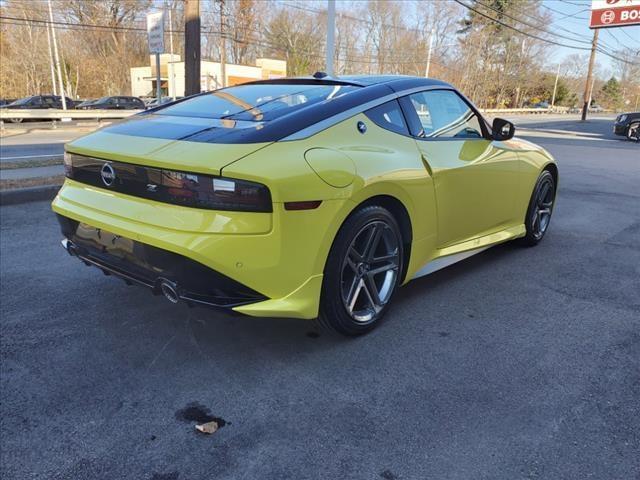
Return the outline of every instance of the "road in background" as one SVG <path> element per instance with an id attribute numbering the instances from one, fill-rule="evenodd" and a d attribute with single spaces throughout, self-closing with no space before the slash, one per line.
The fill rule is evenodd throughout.
<path id="1" fill-rule="evenodd" d="M 87 132 L 86 128 L 60 128 L 48 130 L 39 129 L 32 131 L 22 131 L 17 134 L 7 130 L 8 133 L 2 136 L 0 140 L 0 162 L 21 162 L 28 163 L 34 159 L 53 158 L 59 158 L 61 161 L 64 150 L 64 144 Z"/>
<path id="2" fill-rule="evenodd" d="M 593 120 L 586 125 L 549 119 L 534 130 L 519 131 L 557 156 L 560 172 L 560 189 L 548 236 L 534 249 L 505 244 L 401 288 L 383 325 L 363 338 L 346 339 L 319 332 L 312 321 L 233 317 L 213 311 L 177 306 L 86 267 L 62 251 L 57 223 L 46 202 L 1 207 L 0 290 L 0 403 L 2 450 L 0 476 L 4 479 L 42 478 L 223 479 L 542 479 L 632 479 L 640 472 L 640 146 L 610 135 L 611 120 Z M 194 423 L 218 416 L 227 423 L 211 437 L 195 432 Z"/>
<path id="3" fill-rule="evenodd" d="M 52 125 L 49 123 L 31 125 L 23 124 L 7 128 L 0 138 L 0 162 L 28 162 L 33 159 L 42 158 L 62 157 L 64 150 L 64 143 L 68 142 L 91 131 L 92 127 L 73 125 L 58 125 L 56 129 L 44 129 L 44 127 Z M 512 115 L 507 117 L 519 126 L 538 125 L 544 125 L 550 122 L 561 121 L 565 124 L 573 124 L 578 117 L 577 115 L 549 114 L 540 114 L 538 115 Z M 611 115 L 599 115 L 591 121 L 599 121 L 606 119 L 612 121 L 615 116 Z M 16 130 L 20 134 L 13 134 Z"/>

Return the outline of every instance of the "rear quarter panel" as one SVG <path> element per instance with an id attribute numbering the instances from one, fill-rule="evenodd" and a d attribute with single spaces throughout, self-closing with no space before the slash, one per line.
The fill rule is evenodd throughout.
<path id="1" fill-rule="evenodd" d="M 289 252 L 300 252 L 295 258 L 302 269 L 322 273 L 333 241 L 340 227 L 358 205 L 376 196 L 383 195 L 394 197 L 404 205 L 411 219 L 413 243 L 407 278 L 425 262 L 435 249 L 436 235 L 436 218 L 433 182 L 419 156 L 415 140 L 378 127 L 362 113 L 305 139 L 277 142 L 264 149 L 223 168 L 222 175 L 236 177 L 268 183 L 274 203 L 309 200 L 318 200 L 333 204 L 331 216 L 321 216 L 308 212 L 284 212 L 281 227 L 284 247 Z M 347 186 L 335 187 L 322 180 L 305 160 L 305 153 L 312 149 L 327 149 L 326 159 L 331 160 L 331 152 L 335 152 L 335 158 L 345 161 L 345 175 L 352 171 L 353 179 Z M 363 135 L 355 127 L 360 120 L 368 127 Z M 346 165 L 345 156 L 351 161 Z M 331 162 L 334 169 L 337 162 Z"/>

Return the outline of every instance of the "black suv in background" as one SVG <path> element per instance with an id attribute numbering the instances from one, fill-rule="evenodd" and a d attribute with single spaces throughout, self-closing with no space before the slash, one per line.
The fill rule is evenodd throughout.
<path id="1" fill-rule="evenodd" d="M 3 108 L 14 109 L 62 109 L 62 101 L 60 96 L 48 95 L 36 95 L 18 99 L 11 103 L 2 106 Z M 67 109 L 74 108 L 74 102 L 65 96 Z"/>
<path id="2" fill-rule="evenodd" d="M 625 136 L 630 140 L 640 141 L 640 112 L 634 112 L 630 113 L 625 113 L 621 114 L 616 118 L 613 131 L 617 135 Z"/>
<path id="3" fill-rule="evenodd" d="M 0 108 L 5 109 L 61 109 L 63 108 L 61 96 L 52 95 L 36 95 L 19 99 L 7 104 L 1 105 Z M 74 109 L 75 105 L 73 101 L 65 96 L 67 109 Z M 10 118 L 9 120 L 13 123 L 21 123 L 24 118 Z"/>
<path id="4" fill-rule="evenodd" d="M 137 97 L 125 96 L 106 96 L 87 104 L 82 105 L 80 108 L 85 109 L 129 110 L 137 109 L 144 110 L 145 106 L 143 101 Z"/>

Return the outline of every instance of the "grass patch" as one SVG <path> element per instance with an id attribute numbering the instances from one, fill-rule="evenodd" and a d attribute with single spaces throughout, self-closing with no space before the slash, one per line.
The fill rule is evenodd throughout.
<path id="1" fill-rule="evenodd" d="M 41 177 L 22 179 L 0 179 L 0 190 L 8 190 L 29 187 L 49 185 L 62 185 L 64 179 L 64 175 L 55 175 L 57 176 Z"/>
<path id="2" fill-rule="evenodd" d="M 50 166 L 63 165 L 63 160 L 61 155 L 60 158 L 48 158 L 36 159 L 24 161 L 12 161 L 4 162 L 0 163 L 0 170 L 27 168 Z"/>

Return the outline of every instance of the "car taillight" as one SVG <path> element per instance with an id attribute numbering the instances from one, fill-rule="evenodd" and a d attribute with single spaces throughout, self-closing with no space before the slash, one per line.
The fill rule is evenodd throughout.
<path id="1" fill-rule="evenodd" d="M 270 192 L 267 186 L 256 182 L 198 173 L 185 172 L 101 159 L 65 152 L 64 159 L 65 175 L 73 180 L 113 191 L 166 203 L 198 208 L 230 211 L 273 212 Z"/>

